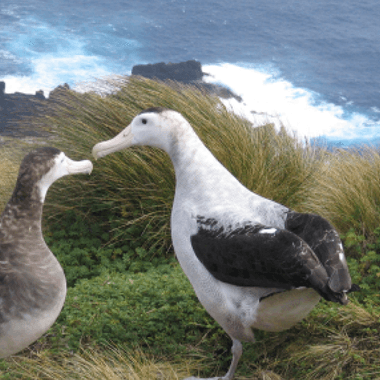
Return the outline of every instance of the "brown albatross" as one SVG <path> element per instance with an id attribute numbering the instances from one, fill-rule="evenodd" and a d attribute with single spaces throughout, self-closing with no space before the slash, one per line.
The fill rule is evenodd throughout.
<path id="1" fill-rule="evenodd" d="M 64 303 L 66 294 L 66 279 L 62 268 L 57 260 L 46 244 L 42 235 L 41 224 L 43 205 L 46 193 L 50 185 L 59 178 L 66 175 L 84 173 L 90 174 L 92 170 L 92 164 L 90 160 L 74 161 L 68 158 L 64 153 L 57 149 L 49 147 L 44 147 L 27 154 L 21 163 L 14 191 L 0 218 L 0 357 L 4 357 L 14 354 L 26 347 L 37 339 L 50 328 L 58 316 Z"/>

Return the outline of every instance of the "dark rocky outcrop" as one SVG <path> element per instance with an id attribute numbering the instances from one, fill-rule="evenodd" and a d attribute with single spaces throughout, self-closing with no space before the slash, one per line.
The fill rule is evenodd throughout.
<path id="1" fill-rule="evenodd" d="M 29 95 L 17 92 L 13 94 L 6 94 L 5 91 L 6 86 L 5 82 L 0 82 L 0 135 L 7 135 L 15 137 L 24 136 L 39 136 L 42 134 L 33 128 L 27 128 L 27 123 L 23 122 L 26 118 L 36 115 L 38 113 L 41 106 L 46 100 L 43 91 L 37 91 L 35 95 Z"/>
<path id="2" fill-rule="evenodd" d="M 5 94 L 5 82 L 0 82 L 0 135 L 6 136 L 19 137 L 33 136 L 36 137 L 49 135 L 46 131 L 39 129 L 27 122 L 29 118 L 43 115 L 46 111 L 48 104 L 59 100 L 59 94 L 71 88 L 68 84 L 60 85 L 50 92 L 49 98 L 45 98 L 44 93 L 42 90 L 37 91 L 34 95 L 25 94 L 17 92 L 13 94 Z"/>
<path id="3" fill-rule="evenodd" d="M 188 61 L 179 63 L 169 63 L 167 64 L 163 62 L 154 64 L 138 65 L 134 66 L 132 70 L 132 75 L 137 75 L 145 77 L 145 78 L 161 80 L 172 80 L 184 83 L 191 83 L 202 80 L 204 74 L 202 71 L 201 63 L 197 61 L 193 60 Z"/>
<path id="4" fill-rule="evenodd" d="M 3 97 L 4 97 L 5 93 L 5 82 L 1 81 L 0 84 L 0 98 Z"/>
<path id="5" fill-rule="evenodd" d="M 202 72 L 202 67 L 200 62 L 193 60 L 188 61 L 179 63 L 169 63 L 167 64 L 163 62 L 154 64 L 138 65 L 134 66 L 132 70 L 132 75 L 138 75 L 150 79 L 165 81 L 169 80 L 193 85 L 206 92 L 224 98 L 230 98 L 232 97 L 241 102 L 241 98 L 225 87 L 204 82 L 202 77 L 209 74 Z"/>

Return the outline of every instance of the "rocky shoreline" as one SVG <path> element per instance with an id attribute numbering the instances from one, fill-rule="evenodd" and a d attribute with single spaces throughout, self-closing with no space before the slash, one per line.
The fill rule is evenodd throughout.
<path id="1" fill-rule="evenodd" d="M 25 129 L 25 124 L 23 120 L 36 114 L 38 108 L 37 105 L 47 101 L 42 91 L 37 91 L 35 95 L 30 95 L 21 93 L 7 94 L 5 92 L 6 85 L 5 82 L 0 82 L 0 135 L 5 136 L 21 137 L 22 136 L 40 136 L 39 132 L 32 129 L 28 130 Z"/>
<path id="2" fill-rule="evenodd" d="M 43 115 L 45 108 L 53 101 L 56 94 L 61 91 L 70 88 L 67 84 L 61 85 L 51 91 L 48 98 L 44 95 L 43 91 L 37 91 L 34 95 L 30 95 L 21 93 L 5 94 L 6 82 L 0 81 L 0 136 L 23 137 L 41 137 L 46 136 L 46 132 L 27 127 L 27 118 Z M 241 98 L 225 87 L 204 82 L 203 77 L 209 74 L 202 72 L 202 67 L 200 62 L 193 60 L 179 63 L 159 63 L 134 66 L 132 70 L 132 76 L 140 76 L 155 80 L 164 81 L 168 81 L 169 85 L 173 81 L 193 85 L 202 90 L 210 94 L 223 98 L 234 98 L 241 102 Z"/>

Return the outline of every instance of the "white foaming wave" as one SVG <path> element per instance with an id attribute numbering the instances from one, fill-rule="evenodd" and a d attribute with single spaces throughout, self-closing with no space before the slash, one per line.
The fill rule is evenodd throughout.
<path id="1" fill-rule="evenodd" d="M 72 86 L 79 82 L 90 81 L 117 73 L 124 73 L 127 62 L 120 62 L 91 53 L 88 49 L 89 41 L 83 36 L 68 32 L 66 29 L 62 30 L 28 15 L 18 22 L 18 27 L 23 28 L 21 33 L 15 34 L 6 50 L 0 51 L 0 58 L 11 60 L 15 62 L 23 63 L 31 70 L 26 74 L 0 76 L 0 80 L 6 82 L 6 93 L 22 92 L 28 94 L 33 94 L 39 90 L 43 90 L 46 97 L 57 86 L 67 83 Z M 123 38 L 122 43 L 130 48 L 132 60 L 135 55 L 133 50 L 140 45 L 137 41 Z M 46 41 L 48 51 L 42 52 L 35 49 L 35 45 L 41 40 Z M 29 35 L 24 31 L 30 28 Z"/>
<path id="2" fill-rule="evenodd" d="M 6 93 L 11 93 L 20 92 L 28 94 L 33 94 L 38 90 L 43 90 L 46 97 L 54 89 L 59 85 L 66 83 L 72 84 L 79 81 L 88 80 L 99 77 L 103 77 L 112 73 L 102 61 L 99 57 L 79 54 L 75 55 L 68 54 L 66 55 L 45 55 L 31 60 L 31 64 L 33 68 L 33 74 L 26 76 L 20 76 L 10 75 L 2 77 L 1 80 L 6 82 Z"/>
<path id="3" fill-rule="evenodd" d="M 251 121 L 255 126 L 270 122 L 278 128 L 284 126 L 289 130 L 295 131 L 300 138 L 306 137 L 311 138 L 324 136 L 336 139 L 349 140 L 358 138 L 365 139 L 370 139 L 378 135 L 379 123 L 371 120 L 366 116 L 358 113 L 352 113 L 347 117 L 343 108 L 331 103 L 316 104 L 314 100 L 317 94 L 305 89 L 295 87 L 289 82 L 276 76 L 273 72 L 269 72 L 237 64 L 224 63 L 219 65 L 203 65 L 203 71 L 211 75 L 203 77 L 206 82 L 222 84 L 230 88 L 233 92 L 242 97 L 243 102 L 239 103 L 236 99 L 222 100 L 227 108 Z"/>
<path id="4" fill-rule="evenodd" d="M 126 76 L 117 75 L 113 74 L 114 75 L 107 75 L 103 77 L 92 79 L 94 80 L 88 80 L 75 83 L 75 85 L 73 88 L 74 91 L 81 93 L 93 92 L 103 97 L 118 92 L 121 88 L 126 82 L 128 80 Z"/>

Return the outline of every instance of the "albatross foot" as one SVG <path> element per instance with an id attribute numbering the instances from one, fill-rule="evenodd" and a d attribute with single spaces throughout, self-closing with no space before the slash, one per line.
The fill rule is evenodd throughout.
<path id="1" fill-rule="evenodd" d="M 242 354 L 242 346 L 241 342 L 235 339 L 233 339 L 233 343 L 231 351 L 233 355 L 233 358 L 229 369 L 225 376 L 221 377 L 206 378 L 190 377 L 182 380 L 232 380 L 239 360 Z"/>

